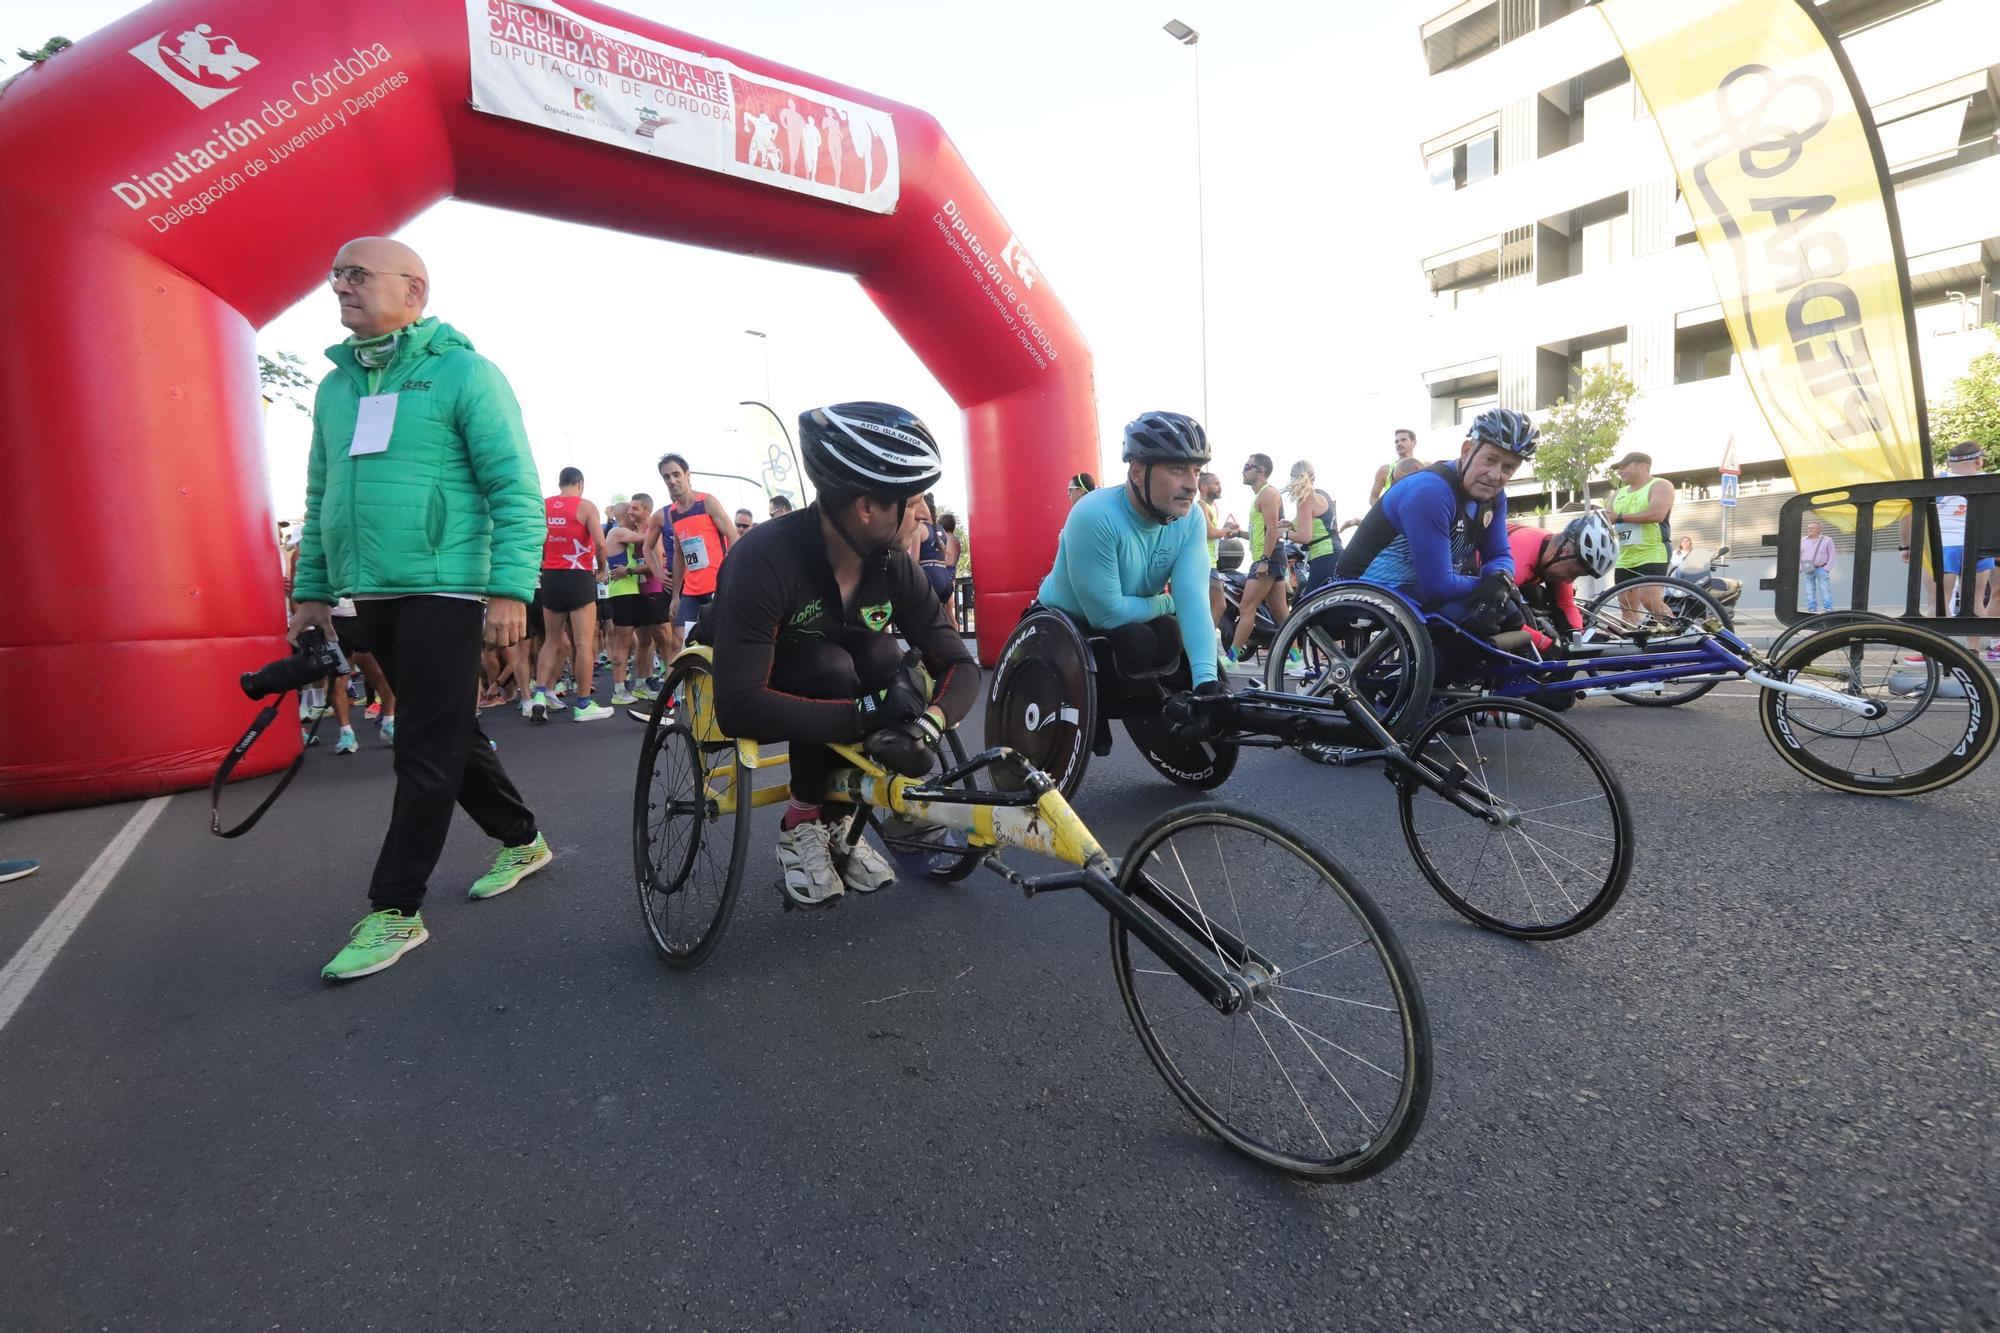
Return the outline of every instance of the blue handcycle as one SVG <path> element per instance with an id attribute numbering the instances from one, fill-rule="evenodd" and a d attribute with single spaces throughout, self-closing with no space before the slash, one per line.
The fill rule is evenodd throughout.
<path id="1" fill-rule="evenodd" d="M 1266 689 L 1311 697 L 1326 691 L 1335 675 L 1370 703 L 1386 732 L 1408 737 L 1440 704 L 1479 699 L 1529 700 L 1561 712 L 1584 696 L 1603 695 L 1682 702 L 1688 688 L 1739 678 L 1761 687 L 1759 710 L 1764 733 L 1787 764 L 1815 781 L 1848 793 L 1909 796 L 1945 787 L 1978 767 L 2000 741 L 2000 691 L 1978 657 L 1959 643 L 1914 625 L 1866 613 L 1840 612 L 1802 621 L 1762 653 L 1716 618 L 1678 617 L 1670 624 L 1594 616 L 1579 635 L 1560 637 L 1544 657 L 1524 629 L 1482 636 L 1387 587 L 1355 580 L 1329 585 L 1298 604 L 1272 644 Z M 1320 747 L 1312 756 L 1333 763 L 1378 758 L 1366 746 Z M 1281 666 L 1295 647 L 1307 658 L 1307 675 L 1290 677 Z"/>

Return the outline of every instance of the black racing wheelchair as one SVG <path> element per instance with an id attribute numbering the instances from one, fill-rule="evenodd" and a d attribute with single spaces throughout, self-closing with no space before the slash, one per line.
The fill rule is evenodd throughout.
<path id="1" fill-rule="evenodd" d="M 1395 788 L 1399 822 L 1410 853 L 1427 880 L 1456 911 L 1482 926 L 1516 938 L 1555 939 L 1576 933 L 1604 918 L 1625 888 L 1633 858 L 1632 818 L 1622 786 L 1608 765 L 1574 729 L 1548 709 L 1525 699 L 1475 698 L 1423 713 L 1398 704 L 1406 665 L 1390 659 L 1394 644 L 1370 634 L 1355 656 L 1330 659 L 1310 695 L 1255 688 L 1231 694 L 1193 695 L 1186 659 L 1147 674 L 1122 670 L 1108 641 L 1058 609 L 1038 604 L 1025 615 L 1001 652 L 989 686 L 985 726 L 987 743 L 1011 748 L 1050 776 L 1065 797 L 1078 788 L 1093 756 L 1108 751 L 1108 721 L 1118 720 L 1151 767 L 1179 786 L 1209 791 L 1232 775 L 1241 749 L 1331 746 L 1370 752 Z"/>

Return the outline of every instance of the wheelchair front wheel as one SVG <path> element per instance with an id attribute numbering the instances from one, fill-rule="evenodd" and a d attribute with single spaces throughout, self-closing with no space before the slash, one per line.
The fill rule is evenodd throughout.
<path id="1" fill-rule="evenodd" d="M 1316 845 L 1282 823 L 1225 804 L 1209 803 L 1174 809 L 1146 828 L 1123 861 L 1119 886 L 1140 908 L 1213 964 L 1252 982 L 1253 1003 L 1231 1016 L 1216 1010 L 1113 916 L 1110 949 L 1121 995 L 1146 1053 L 1185 1108 L 1230 1147 L 1268 1166 L 1313 1180 L 1357 1180 L 1380 1171 L 1402 1154 L 1422 1123 L 1431 1086 L 1432 1057 L 1426 1011 L 1414 977 L 1383 914 L 1341 866 Z"/>
<path id="2" fill-rule="evenodd" d="M 1625 889 L 1633 859 L 1632 817 L 1624 791 L 1607 764 L 1572 727 L 1545 708 L 1519 700 L 1490 697 L 1457 703 L 1435 714 L 1408 742 L 1407 750 L 1426 776 L 1396 771 L 1400 820 L 1408 848 L 1427 881 L 1456 911 L 1482 927 L 1516 938 L 1550 941 L 1580 932 L 1605 917 Z"/>
<path id="3" fill-rule="evenodd" d="M 1770 675 L 1791 684 L 1814 687 L 1875 706 L 1876 716 L 1866 717 L 1825 699 L 1764 689 L 1758 704 L 1764 733 L 1787 764 L 1812 779 L 1840 791 L 1872 795 L 1915 795 L 1945 787 L 1980 766 L 2000 741 L 2000 690 L 1978 656 L 1959 642 L 1904 623 L 1855 622 L 1824 629 L 1791 645 L 1770 667 Z"/>

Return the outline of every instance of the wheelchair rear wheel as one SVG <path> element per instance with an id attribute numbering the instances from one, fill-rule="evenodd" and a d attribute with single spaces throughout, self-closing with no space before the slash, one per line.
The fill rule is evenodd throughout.
<path id="1" fill-rule="evenodd" d="M 1680 638 L 1733 628 L 1733 617 L 1707 590 L 1671 576 L 1647 576 L 1629 580 L 1589 600 L 1580 608 L 1586 629 L 1621 639 L 1644 641 L 1655 638 Z M 1612 695 L 1622 702 L 1643 707 L 1669 707 L 1693 701 L 1723 682 L 1714 676 L 1665 681 Z M 1619 593 L 1634 590 L 1659 590 L 1672 615 L 1663 622 L 1642 607 L 1631 613 L 1622 608 Z"/>
<path id="2" fill-rule="evenodd" d="M 1311 596 L 1294 609 L 1281 628 L 1267 655 L 1265 689 L 1323 698 L 1338 684 L 1345 684 L 1372 706 L 1384 728 L 1400 738 L 1407 736 L 1423 718 L 1430 706 L 1437 652 L 1420 620 L 1391 592 L 1364 584 L 1335 584 Z M 1294 647 L 1302 652 L 1309 674 L 1301 679 L 1287 675 L 1283 666 Z"/>
<path id="3" fill-rule="evenodd" d="M 643 739 L 633 805 L 633 853 L 637 892 L 648 933 L 665 963 L 678 969 L 691 969 L 715 950 L 734 905 L 749 854 L 753 772 L 742 763 L 735 744 L 714 727 L 710 674 L 706 662 L 692 657 L 668 674 Z"/>
<path id="4" fill-rule="evenodd" d="M 1066 799 L 1074 794 L 1088 765 L 1100 713 L 1092 655 L 1075 623 L 1060 611 L 1038 606 L 1024 616 L 1004 646 L 989 687 L 984 732 L 987 744 L 1010 746 L 1052 779 Z"/>

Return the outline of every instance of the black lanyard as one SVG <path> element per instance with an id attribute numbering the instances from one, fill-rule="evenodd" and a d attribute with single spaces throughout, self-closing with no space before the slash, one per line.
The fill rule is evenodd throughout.
<path id="1" fill-rule="evenodd" d="M 223 761 L 211 783 L 211 831 L 217 836 L 228 839 L 236 838 L 254 827 L 297 775 L 306 759 L 304 747 L 274 788 L 244 821 L 233 828 L 223 829 L 220 805 L 222 789 L 238 763 L 277 717 L 286 695 L 282 694 L 260 711 L 249 728 Z M 315 738 L 324 717 L 314 719 L 311 733 Z"/>

